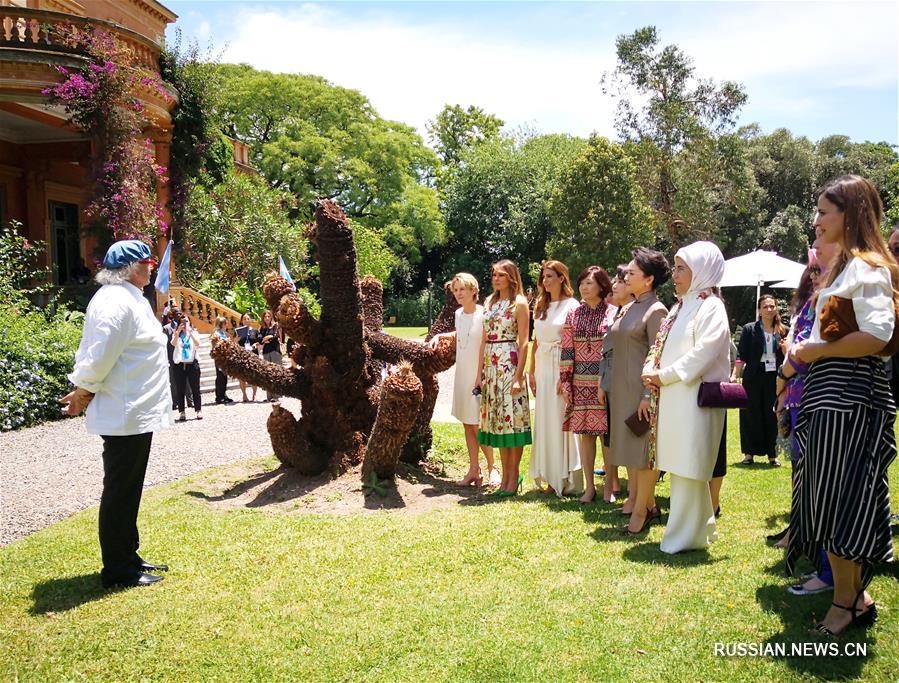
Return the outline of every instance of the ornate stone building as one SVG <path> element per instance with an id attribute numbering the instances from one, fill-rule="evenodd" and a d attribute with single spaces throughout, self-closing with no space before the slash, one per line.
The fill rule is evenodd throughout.
<path id="1" fill-rule="evenodd" d="M 160 51 L 167 25 L 177 16 L 156 0 L 0 0 L 0 221 L 19 220 L 23 225 L 26 238 L 47 241 L 46 261 L 53 266 L 54 283 L 65 287 L 77 281 L 85 263 L 91 271 L 95 245 L 82 229 L 85 220 L 84 209 L 91 200 L 93 151 L 91 142 L 82 132 L 67 122 L 63 108 L 50 105 L 41 91 L 59 79 L 57 66 L 78 67 L 85 59 L 55 37 L 53 27 L 65 24 L 99 26 L 115 34 L 132 48 L 142 65 L 158 73 Z M 168 166 L 171 135 L 171 112 L 177 95 L 149 88 L 138 93 L 150 120 L 146 133 L 155 143 L 157 163 Z M 160 202 L 165 206 L 169 189 L 162 184 L 157 188 Z M 167 245 L 163 239 L 156 247 L 161 255 Z"/>

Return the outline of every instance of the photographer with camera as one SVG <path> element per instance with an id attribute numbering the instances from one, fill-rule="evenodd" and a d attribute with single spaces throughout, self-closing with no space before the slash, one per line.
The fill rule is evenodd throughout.
<path id="1" fill-rule="evenodd" d="M 181 422 L 186 421 L 185 406 L 185 396 L 188 388 L 193 398 L 193 404 L 197 420 L 202 420 L 202 404 L 200 392 L 200 368 L 197 353 L 200 342 L 199 337 L 195 329 L 191 324 L 187 315 L 181 314 L 176 324 L 174 331 L 170 336 L 170 344 L 173 348 L 172 359 L 174 370 L 174 376 L 175 398 L 179 415 L 176 421 Z"/>

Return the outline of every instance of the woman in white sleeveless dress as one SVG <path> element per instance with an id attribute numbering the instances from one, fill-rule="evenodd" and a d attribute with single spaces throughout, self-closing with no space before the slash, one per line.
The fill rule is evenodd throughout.
<path id="1" fill-rule="evenodd" d="M 501 481 L 499 472 L 494 463 L 492 446 L 479 446 L 477 434 L 480 420 L 480 401 L 473 391 L 478 382 L 478 371 L 480 347 L 483 331 L 483 306 L 478 304 L 479 286 L 473 275 L 466 273 L 457 273 L 451 282 L 452 291 L 460 306 L 455 313 L 456 357 L 452 407 L 451 414 L 463 424 L 470 461 L 469 471 L 463 479 L 456 482 L 459 486 L 480 485 L 484 482 L 479 463 L 479 448 L 483 451 L 487 462 L 488 480 L 491 485 L 498 485 Z M 436 346 L 439 338 L 434 337 L 429 344 Z"/>
<path id="2" fill-rule="evenodd" d="M 567 409 L 559 387 L 562 330 L 568 313 L 580 306 L 574 297 L 567 266 L 558 261 L 547 261 L 542 265 L 538 296 L 534 311 L 534 341 L 531 352 L 531 371 L 528 377 L 530 387 L 535 397 L 535 405 L 529 473 L 538 486 L 547 485 L 547 492 L 560 496 L 578 491 L 584 487 L 575 434 L 561 430 Z"/>

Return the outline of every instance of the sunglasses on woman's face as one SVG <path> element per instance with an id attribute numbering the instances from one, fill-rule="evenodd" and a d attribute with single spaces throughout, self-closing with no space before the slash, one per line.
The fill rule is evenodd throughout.
<path id="1" fill-rule="evenodd" d="M 819 276 L 821 273 L 821 269 L 819 268 L 810 268 L 809 271 L 810 275 Z"/>
<path id="2" fill-rule="evenodd" d="M 896 245 L 889 246 L 889 250 L 895 255 L 899 255 L 899 244 L 894 244 Z"/>

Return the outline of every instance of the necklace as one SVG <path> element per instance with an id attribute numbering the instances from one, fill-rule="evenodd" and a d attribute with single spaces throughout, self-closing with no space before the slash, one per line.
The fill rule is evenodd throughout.
<path id="1" fill-rule="evenodd" d="M 477 309 L 468 315 L 463 311 L 460 315 L 459 330 L 458 328 L 456 342 L 458 350 L 464 350 L 470 345 L 471 337 L 471 332 L 474 324 L 474 320 Z"/>

